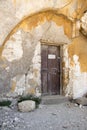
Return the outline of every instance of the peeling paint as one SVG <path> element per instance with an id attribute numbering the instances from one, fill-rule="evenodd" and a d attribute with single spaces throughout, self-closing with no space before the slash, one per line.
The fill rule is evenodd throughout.
<path id="1" fill-rule="evenodd" d="M 14 92 L 16 88 L 16 81 L 12 80 L 14 81 L 12 81 L 11 92 Z"/>
<path id="2" fill-rule="evenodd" d="M 33 90 L 31 89 L 35 90 L 32 92 L 35 92 L 34 95 L 38 94 L 37 95 L 40 93 L 41 87 L 40 89 L 41 85 L 41 73 L 40 75 L 41 69 L 41 58 L 40 53 L 41 55 L 41 50 L 40 46 L 41 46 L 39 42 L 36 46 L 33 59 L 32 58 L 32 63 L 30 71 L 29 71 L 27 76 L 26 79 L 26 88 L 30 88 L 27 90 Z"/>
<path id="3" fill-rule="evenodd" d="M 62 60 L 63 64 L 62 68 L 63 67 L 62 69 L 64 70 L 62 70 L 63 72 L 63 93 L 65 94 L 66 89 L 69 82 L 69 62 L 68 49 L 68 45 L 63 45 L 63 60 L 62 58 L 63 62 Z"/>
<path id="4" fill-rule="evenodd" d="M 11 84 L 12 88 L 11 86 L 11 91 L 14 91 L 12 92 L 19 94 L 17 95 L 22 95 L 24 93 L 25 89 L 25 75 L 17 75 L 17 76 L 13 78 L 11 82 L 12 82 L 12 86 Z"/>
<path id="5" fill-rule="evenodd" d="M 67 92 L 66 96 L 69 96 L 73 98 L 74 99 L 84 96 L 87 92 L 87 73 L 81 73 L 80 67 L 79 58 L 77 55 L 73 55 L 73 64 L 74 62 L 73 66 L 71 65 L 68 67 L 70 68 L 69 75 L 69 82 L 66 89 L 66 94 Z"/>
<path id="6" fill-rule="evenodd" d="M 54 12 L 56 11 L 47 11 L 45 12 L 39 13 L 33 16 L 28 18 L 21 23 L 20 27 L 26 31 L 32 30 L 32 29 L 41 24 L 47 20 L 48 21 L 54 21 L 57 25 L 58 26 L 63 26 L 64 27 L 64 31 L 67 36 L 70 37 L 72 36 L 72 22 L 64 16 L 62 15 L 58 15 Z M 68 25 L 68 29 L 67 27 Z"/>
<path id="7" fill-rule="evenodd" d="M 68 49 L 69 55 L 70 59 L 71 57 L 71 63 L 72 61 L 71 65 L 73 63 L 72 59 L 74 54 L 78 55 L 79 56 L 79 60 L 81 69 L 81 72 L 87 72 L 87 41 L 86 37 L 85 37 L 82 35 L 78 36 L 80 37 L 75 38 L 71 44 L 70 44 L 68 48 L 70 49 Z"/>
<path id="8" fill-rule="evenodd" d="M 67 97 L 68 96 L 69 96 L 73 98 L 77 98 L 83 96 L 87 91 L 87 38 L 80 34 L 80 30 L 86 33 L 84 34 L 87 35 L 86 14 L 82 17 L 84 11 L 87 10 L 87 0 L 62 0 L 64 1 L 59 0 L 53 1 L 55 0 L 32 0 L 31 2 L 28 0 L 13 0 L 12 2 L 6 3 L 6 1 L 0 1 L 1 5 L 0 8 L 2 10 L 1 14 L 2 18 L 0 21 L 0 31 L 1 29 L 0 36 L 0 45 L 2 45 L 0 48 L 0 82 L 1 88 L 8 87 L 12 89 L 10 90 L 13 94 L 15 93 L 19 95 L 31 93 L 37 96 L 41 96 L 41 45 L 40 41 L 45 41 L 45 44 L 56 45 L 62 45 L 63 47 L 63 52 L 62 57 L 63 61 L 62 66 L 63 64 L 63 90 Z M 7 8 L 4 8 L 4 2 L 7 6 Z M 12 12 L 10 12 L 11 10 L 12 8 Z"/>
<path id="9" fill-rule="evenodd" d="M 8 40 L 6 46 L 5 44 L 4 49 L 2 53 L 2 57 L 7 58 L 5 59 L 11 62 L 15 60 L 20 60 L 18 59 L 22 58 L 23 53 L 22 44 L 21 32 L 19 31 L 15 33 L 11 38 L 11 39 Z M 14 39 L 16 40 L 13 40 Z"/>

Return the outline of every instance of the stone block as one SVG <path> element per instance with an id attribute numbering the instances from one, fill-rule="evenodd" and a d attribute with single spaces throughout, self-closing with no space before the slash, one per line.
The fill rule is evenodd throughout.
<path id="1" fill-rule="evenodd" d="M 35 101 L 29 100 L 25 101 L 23 101 L 19 103 L 18 102 L 18 107 L 19 111 L 24 112 L 29 112 L 34 110 L 35 108 Z"/>

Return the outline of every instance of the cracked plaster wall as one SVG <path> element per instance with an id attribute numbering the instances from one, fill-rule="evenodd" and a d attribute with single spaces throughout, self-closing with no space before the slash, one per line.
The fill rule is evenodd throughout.
<path id="1" fill-rule="evenodd" d="M 5 71 L 8 67 L 7 72 L 10 76 L 9 78 L 10 84 L 7 85 L 6 87 L 9 88 L 8 93 L 7 95 L 10 96 L 14 95 L 30 94 L 28 93 L 33 94 L 37 96 L 40 96 L 41 94 L 41 43 L 40 41 L 41 39 L 48 42 L 49 41 L 56 44 L 57 45 L 65 43 L 69 43 L 68 44 L 71 42 L 69 38 L 67 36 L 64 31 L 63 25 L 57 26 L 57 24 L 53 21 L 52 20 L 48 21 L 44 20 L 46 21 L 41 22 L 41 24 L 37 26 L 33 29 L 29 29 L 29 26 L 27 22 L 25 20 L 25 27 L 23 22 L 20 26 L 19 28 L 14 34 L 10 36 L 8 40 L 5 44 L 2 53 L 2 60 L 6 61 L 8 64 L 6 68 L 5 67 Z M 7 82 L 3 75 L 3 79 L 2 82 Z M 26 25 L 27 26 L 27 30 L 26 28 Z M 60 35 L 59 36 L 59 37 L 56 36 Z M 3 68 L 2 66 L 1 69 Z M 10 87 L 8 86 L 10 85 Z M 4 87 L 6 86 L 2 86 Z M 4 75 L 4 72 L 3 73 Z"/>
<path id="2" fill-rule="evenodd" d="M 83 96 L 87 91 L 87 62 L 86 58 L 87 52 L 86 54 L 87 47 L 86 45 L 87 39 L 79 33 L 80 27 L 81 27 L 80 18 L 83 14 L 83 13 L 87 8 L 87 2 L 86 0 L 80 1 L 82 0 L 64 0 L 62 3 L 61 0 L 40 0 L 36 1 L 32 0 L 31 2 L 28 0 L 15 0 L 9 1 L 11 0 L 1 0 L 0 3 L 0 15 L 3 19 L 0 19 L 0 46 L 1 44 L 0 51 L 0 87 L 1 91 L 0 92 L 1 94 L 6 93 L 10 96 L 12 95 L 12 96 L 30 93 L 40 96 L 41 92 L 41 79 L 40 75 L 41 69 L 41 42 L 45 41 L 45 43 L 59 45 L 59 44 L 63 45 L 63 58 L 62 56 L 63 62 L 63 90 L 66 96 L 69 96 L 75 98 Z M 37 13 L 42 10 L 42 13 Z M 44 11 L 47 10 L 49 11 Z"/>
<path id="3" fill-rule="evenodd" d="M 40 11 L 52 9 L 50 10 L 56 10 L 57 15 L 58 14 L 62 14 L 64 15 L 73 21 L 77 18 L 78 20 L 82 15 L 85 10 L 86 10 L 87 6 L 87 0 L 62 0 L 64 1 L 58 0 L 30 0 L 32 1 L 28 0 L 0 0 L 0 18 L 1 16 L 0 23 L 0 45 L 2 45 L 5 39 L 14 27 L 22 20 L 26 17 L 30 16 L 31 15 Z"/>
<path id="4" fill-rule="evenodd" d="M 76 98 L 81 97 L 87 93 L 87 38 L 85 37 L 81 34 L 80 33 L 79 37 L 75 38 L 72 42 L 68 47 L 67 52 L 68 50 L 68 57 L 69 61 L 68 63 L 69 69 L 68 67 L 69 71 L 68 75 L 69 79 L 68 77 L 68 83 L 66 89 L 67 87 L 66 91 L 66 95 L 71 97 Z"/>

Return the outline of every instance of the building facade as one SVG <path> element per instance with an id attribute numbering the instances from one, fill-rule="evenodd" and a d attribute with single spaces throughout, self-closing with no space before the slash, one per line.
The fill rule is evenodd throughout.
<path id="1" fill-rule="evenodd" d="M 59 94 L 74 98 L 82 97 L 83 95 L 87 93 L 87 32 L 87 18 L 86 14 L 87 6 L 87 0 L 62 0 L 64 1 L 58 0 L 0 0 L 0 17 L 1 15 L 0 24 L 0 95 L 13 96 L 31 94 L 38 96 L 42 95 L 50 95 Z"/>

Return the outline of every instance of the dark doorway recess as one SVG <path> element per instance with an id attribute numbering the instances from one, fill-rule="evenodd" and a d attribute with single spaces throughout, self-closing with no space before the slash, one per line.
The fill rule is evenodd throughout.
<path id="1" fill-rule="evenodd" d="M 60 86 L 61 77 L 60 75 L 61 69 L 60 65 L 61 67 L 61 63 L 60 60 L 61 62 L 60 51 L 60 46 L 53 46 L 49 45 L 51 46 L 45 45 L 41 45 L 41 78 L 42 90 L 42 94 L 45 95 L 55 95 L 60 94 Z"/>

